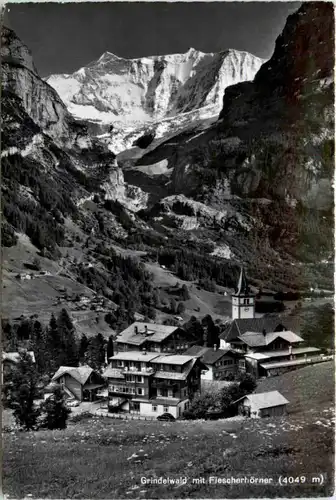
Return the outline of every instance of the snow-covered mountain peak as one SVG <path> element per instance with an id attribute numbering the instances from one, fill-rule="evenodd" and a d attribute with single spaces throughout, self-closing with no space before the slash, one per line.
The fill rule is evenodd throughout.
<path id="1" fill-rule="evenodd" d="M 52 75 L 46 80 L 56 90 L 71 112 L 78 118 L 91 120 L 101 123 L 117 123 L 126 125 L 149 123 L 205 107 L 212 107 L 214 116 L 220 113 L 224 92 L 227 86 L 247 80 L 252 80 L 264 61 L 254 55 L 237 51 L 226 51 L 219 53 L 204 53 L 191 47 L 185 53 L 151 56 L 133 59 L 125 59 L 106 51 L 99 59 L 80 69 L 71 75 Z"/>

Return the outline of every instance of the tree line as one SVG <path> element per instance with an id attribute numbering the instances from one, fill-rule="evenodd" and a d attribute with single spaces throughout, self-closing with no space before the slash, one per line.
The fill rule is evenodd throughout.
<path id="1" fill-rule="evenodd" d="M 34 352 L 37 370 L 40 375 L 52 376 L 60 366 L 77 366 L 80 364 L 86 364 L 97 370 L 101 370 L 105 363 L 105 353 L 107 349 L 110 356 L 113 355 L 113 340 L 111 336 L 107 342 L 101 334 L 88 338 L 84 335 L 78 340 L 73 323 L 66 309 L 62 309 L 57 316 L 52 313 L 48 325 L 44 326 L 37 317 L 24 318 L 18 323 L 14 324 L 8 321 L 2 320 L 2 329 L 4 337 L 3 346 L 5 351 L 16 352 L 23 347 Z"/>

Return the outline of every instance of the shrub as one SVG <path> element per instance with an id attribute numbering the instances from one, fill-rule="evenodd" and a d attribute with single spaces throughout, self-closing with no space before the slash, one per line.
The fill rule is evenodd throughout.
<path id="1" fill-rule="evenodd" d="M 64 397 L 61 388 L 57 387 L 54 390 L 52 395 L 41 405 L 42 417 L 42 421 L 41 426 L 51 430 L 54 429 L 65 429 L 67 424 L 67 420 L 71 410 L 66 407 Z"/>
<path id="2" fill-rule="evenodd" d="M 73 416 L 72 418 L 71 416 L 71 422 L 74 423 L 79 423 L 86 420 L 94 418 L 93 417 L 93 415 L 89 412 L 88 411 L 81 413 Z"/>
<path id="3" fill-rule="evenodd" d="M 205 394 L 196 395 L 193 400 L 191 405 L 188 410 L 183 413 L 183 418 L 190 419 L 201 419 L 206 417 L 208 410 L 216 410 L 221 409 L 219 405 L 220 401 L 219 396 L 218 398 L 218 393 L 203 393 Z"/>
<path id="4" fill-rule="evenodd" d="M 239 383 L 239 388 L 242 392 L 251 393 L 255 390 L 257 386 L 256 379 L 251 374 L 247 373 L 242 373 L 239 377 L 238 379 Z"/>
<path id="5" fill-rule="evenodd" d="M 18 240 L 18 238 L 16 235 L 14 229 L 6 222 L 4 220 L 1 226 L 1 242 L 3 247 L 8 247 L 15 246 Z"/>

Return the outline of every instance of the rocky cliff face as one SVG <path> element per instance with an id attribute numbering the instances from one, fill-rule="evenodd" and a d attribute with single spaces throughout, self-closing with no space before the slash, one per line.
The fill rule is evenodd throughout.
<path id="1" fill-rule="evenodd" d="M 59 164 L 66 164 L 71 167 L 75 176 L 84 178 L 86 174 L 95 178 L 96 182 L 91 185 L 87 181 L 85 188 L 100 190 L 99 184 L 104 183 L 104 189 L 109 193 L 114 192 L 114 200 L 120 194 L 122 202 L 127 204 L 130 193 L 130 207 L 137 209 L 137 203 L 141 209 L 145 206 L 147 197 L 141 193 L 140 187 L 133 189 L 124 183 L 122 171 L 116 176 L 118 169 L 113 155 L 103 145 L 89 135 L 85 125 L 76 121 L 68 111 L 55 90 L 43 80 L 39 76 L 34 65 L 31 53 L 11 29 L 3 27 L 1 51 L 2 61 L 2 90 L 4 131 L 2 139 L 2 156 L 10 162 L 15 156 L 32 159 L 40 164 L 42 170 L 47 169 L 51 176 L 59 177 Z M 83 196 L 84 185 L 71 194 L 77 191 L 79 196 Z M 72 188 L 79 183 L 72 179 Z M 64 176 L 68 175 L 65 170 Z"/>
<path id="2" fill-rule="evenodd" d="M 332 226 L 333 196 L 332 183 L 334 167 L 334 32 L 333 7 L 330 3 L 308 2 L 288 18 L 285 28 L 277 40 L 273 56 L 258 71 L 253 82 L 245 82 L 226 88 L 222 110 L 217 125 L 206 131 L 189 136 L 177 136 L 138 160 L 147 165 L 166 159 L 171 172 L 170 193 L 181 193 L 219 209 L 229 203 L 242 213 L 247 213 L 255 222 L 255 231 L 250 232 L 280 249 L 293 252 L 302 257 L 310 246 L 312 252 L 329 251 L 332 246 Z"/>
<path id="3" fill-rule="evenodd" d="M 334 93 L 333 69 L 334 65 L 334 33 L 333 8 L 330 3 L 305 3 L 297 13 L 290 16 L 282 33 L 277 39 L 274 53 L 270 60 L 261 67 L 253 82 L 231 87 L 225 93 L 223 110 L 219 118 L 223 120 L 219 127 L 220 131 L 232 138 L 238 137 L 241 142 L 236 153 L 243 155 L 238 165 L 243 169 L 241 176 L 235 178 L 236 190 L 240 189 L 240 194 L 255 194 L 261 196 L 283 197 L 294 203 L 299 201 L 308 207 L 326 209 L 332 205 L 331 179 L 333 174 L 333 165 L 334 109 L 333 105 Z M 254 180 L 248 173 L 252 173 Z"/>
<path id="4" fill-rule="evenodd" d="M 106 200 L 118 201 L 120 203 L 133 213 L 143 209 L 147 208 L 147 206 L 149 195 L 143 191 L 140 187 L 128 184 L 124 181 L 124 174 L 115 161 L 114 167 L 110 168 L 108 178 L 101 184 L 101 188 L 104 192 L 104 196 Z"/>
<path id="5" fill-rule="evenodd" d="M 2 87 L 4 92 L 11 93 L 19 97 L 26 112 L 38 126 L 60 146 L 69 148 L 76 147 L 91 147 L 92 143 L 90 138 L 86 132 L 86 127 L 75 121 L 66 108 L 54 89 L 44 82 L 39 76 L 34 66 L 31 54 L 27 47 L 20 40 L 13 31 L 3 26 L 2 31 L 1 53 L 2 63 Z"/>
<path id="6" fill-rule="evenodd" d="M 184 54 L 127 59 L 120 58 L 109 52 L 104 53 L 99 59 L 70 75 L 52 75 L 46 80 L 59 94 L 71 112 L 77 117 L 111 123 L 141 123 L 154 121 L 209 106 L 208 114 L 219 114 L 223 94 L 226 87 L 240 81 L 251 80 L 264 61 L 248 53 L 231 50 L 206 54 L 191 48 Z"/>
<path id="7" fill-rule="evenodd" d="M 147 197 L 139 188 L 130 186 L 124 182 L 123 174 L 116 164 L 114 155 L 103 145 L 89 135 L 86 126 L 75 121 L 70 114 L 54 89 L 40 78 L 34 66 L 31 53 L 10 28 L 3 27 L 1 52 L 2 60 L 2 139 L 3 181 L 8 219 L 13 222 L 19 218 L 12 213 L 15 198 L 18 211 L 24 206 L 25 201 L 20 194 L 28 192 L 32 210 L 44 203 L 49 210 L 58 208 L 64 215 L 69 214 L 68 208 L 82 199 L 90 199 L 95 192 L 106 193 L 107 198 L 116 199 L 133 211 L 146 207 Z M 52 191 L 58 192 L 58 201 L 53 197 Z M 27 177 L 26 171 L 32 172 Z M 47 191 L 43 196 L 41 190 Z"/>

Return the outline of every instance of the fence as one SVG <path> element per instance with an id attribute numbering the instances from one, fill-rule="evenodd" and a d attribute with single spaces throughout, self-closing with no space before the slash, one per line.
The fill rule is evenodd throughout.
<path id="1" fill-rule="evenodd" d="M 105 410 L 97 410 L 93 412 L 92 413 L 97 416 L 102 416 L 116 419 L 135 420 L 148 420 L 152 421 L 158 419 L 155 417 L 151 416 L 147 416 L 135 414 L 115 413 L 111 413 Z"/>

